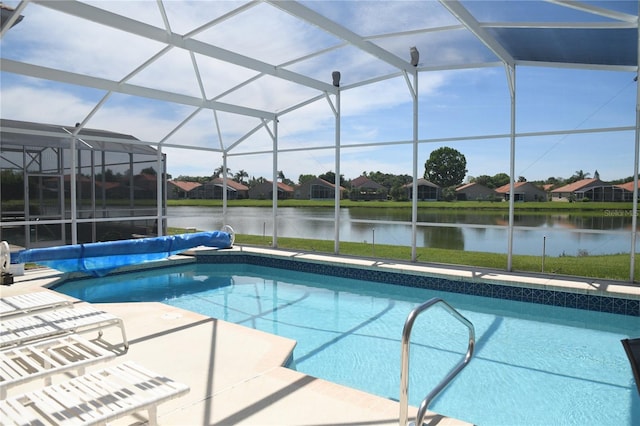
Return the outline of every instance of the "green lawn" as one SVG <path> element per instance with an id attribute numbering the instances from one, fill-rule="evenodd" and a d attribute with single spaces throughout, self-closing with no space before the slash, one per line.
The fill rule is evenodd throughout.
<path id="1" fill-rule="evenodd" d="M 599 255 L 545 257 L 544 272 L 554 274 L 628 281 L 630 276 L 630 259 L 628 254 L 615 254 L 611 255 Z M 568 202 L 529 202 L 514 204 L 517 214 L 568 213 L 588 216 L 619 213 L 630 214 L 633 203 Z M 507 268 L 507 254 L 500 254 L 431 248 L 417 248 L 417 262 L 423 262 L 474 266 L 503 270 Z M 411 247 L 376 244 L 375 248 L 366 243 L 340 242 L 340 254 L 373 257 L 384 259 L 411 261 Z M 460 201 L 454 202 L 418 202 L 418 209 L 484 211 L 497 211 L 508 212 L 508 202 Z M 278 248 L 333 253 L 335 243 L 331 240 L 313 240 L 278 237 Z M 513 255 L 512 270 L 524 272 L 542 272 L 542 256 Z M 341 207 L 391 208 L 411 208 L 411 202 L 379 201 L 361 201 L 341 200 Z M 277 205 L 283 207 L 334 207 L 333 200 L 322 201 L 300 200 L 280 200 Z M 270 237 L 250 235 L 236 235 L 237 244 L 271 246 Z M 169 205 L 205 206 L 222 207 L 222 200 L 168 200 Z M 228 207 L 271 207 L 271 200 L 229 200 Z M 635 281 L 640 280 L 640 258 L 635 263 Z"/>
<path id="2" fill-rule="evenodd" d="M 615 254 L 617 255 L 587 256 L 573 256 L 545 257 L 544 262 L 544 272 L 553 274 L 629 281 L 630 259 L 628 254 Z M 473 266 L 501 270 L 507 270 L 507 254 L 501 254 L 430 248 L 416 248 L 417 263 L 431 263 Z M 374 248 L 371 244 L 346 242 L 340 242 L 340 254 L 394 260 L 411 261 L 411 247 L 376 244 Z M 334 253 L 334 242 L 329 240 L 313 240 L 293 238 L 278 237 L 278 248 L 327 253 Z M 538 273 L 542 271 L 542 256 L 513 255 L 512 266 L 513 271 Z M 236 236 L 236 243 L 240 244 L 260 246 L 272 246 L 270 237 L 240 234 Z M 640 277 L 640 262 L 636 261 L 635 266 L 635 274 L 636 282 Z"/>

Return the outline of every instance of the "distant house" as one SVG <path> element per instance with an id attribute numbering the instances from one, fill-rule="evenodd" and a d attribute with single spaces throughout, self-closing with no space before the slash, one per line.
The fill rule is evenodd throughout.
<path id="1" fill-rule="evenodd" d="M 315 178 L 297 187 L 294 191 L 294 199 L 333 199 L 335 196 L 335 185 L 327 181 L 320 178 Z M 344 192 L 345 188 L 340 187 L 340 198 L 344 198 Z"/>
<path id="2" fill-rule="evenodd" d="M 184 181 L 169 180 L 167 183 L 167 199 L 193 199 L 202 198 L 202 184 L 197 182 L 188 182 Z"/>
<path id="3" fill-rule="evenodd" d="M 473 182 L 474 183 L 469 183 L 456 188 L 456 200 L 494 200 L 497 195 L 496 191 L 481 184 Z"/>
<path id="4" fill-rule="evenodd" d="M 204 184 L 204 198 L 211 199 L 223 199 L 223 178 L 214 178 L 214 179 Z M 227 187 L 227 200 L 240 199 L 244 199 L 248 198 L 248 187 L 242 184 L 229 179 L 226 180 Z"/>
<path id="5" fill-rule="evenodd" d="M 248 197 L 251 199 L 273 199 L 273 181 L 266 181 L 252 187 L 248 192 Z M 277 186 L 278 200 L 289 199 L 293 198 L 294 188 L 288 185 L 278 181 Z"/>
<path id="6" fill-rule="evenodd" d="M 622 189 L 623 190 L 622 194 L 622 198 L 621 201 L 632 201 L 633 199 L 634 182 L 632 181 L 623 184 L 615 185 L 615 186 Z"/>
<path id="7" fill-rule="evenodd" d="M 596 178 L 590 178 L 581 180 L 561 187 L 551 191 L 553 201 L 581 201 L 585 200 L 594 201 L 624 201 L 629 199 L 629 192 L 625 186 L 617 185 L 613 185 L 602 181 Z"/>
<path id="8" fill-rule="evenodd" d="M 104 181 L 96 180 L 96 193 L 101 195 L 101 197 L 103 193 L 105 198 L 121 198 L 125 197 L 128 191 L 123 186 L 120 182 Z"/>
<path id="9" fill-rule="evenodd" d="M 79 199 L 85 198 L 92 194 L 92 178 L 78 174 L 76 177 L 76 189 Z M 57 188 L 59 184 L 59 178 L 54 177 L 44 179 L 43 184 L 43 189 L 48 192 L 52 193 L 57 192 Z M 65 193 L 70 193 L 70 189 L 71 175 L 66 174 L 63 178 L 64 180 L 64 187 Z M 128 187 L 118 193 L 118 197 L 128 195 Z M 108 195 L 116 196 L 115 191 Z M 96 180 L 96 187 L 99 185 L 100 181 Z"/>
<path id="10" fill-rule="evenodd" d="M 157 177 L 155 174 L 141 173 L 133 177 L 134 193 L 134 197 L 142 199 L 154 199 L 156 194 L 157 186 Z"/>
<path id="11" fill-rule="evenodd" d="M 529 182 L 515 182 L 514 187 L 514 201 L 519 202 L 542 201 L 547 201 L 547 192 L 543 189 Z M 494 190 L 505 200 L 510 200 L 510 184 L 506 184 Z"/>
<path id="12" fill-rule="evenodd" d="M 422 201 L 436 201 L 441 198 L 441 188 L 437 185 L 425 179 L 422 178 L 417 180 L 418 192 L 417 200 Z M 407 196 L 411 201 L 413 193 L 413 183 L 409 183 L 402 186 L 407 192 Z"/>
<path id="13" fill-rule="evenodd" d="M 351 181 L 350 200 L 363 200 L 367 201 L 372 200 L 387 200 L 388 191 L 387 188 L 365 176 L 360 176 Z"/>

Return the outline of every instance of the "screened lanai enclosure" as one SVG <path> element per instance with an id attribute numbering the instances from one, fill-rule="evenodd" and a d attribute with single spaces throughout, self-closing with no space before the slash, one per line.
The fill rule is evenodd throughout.
<path id="1" fill-rule="evenodd" d="M 158 211 L 162 212 L 164 203 L 158 207 L 156 200 L 163 195 L 163 180 L 157 177 L 165 175 L 164 160 L 153 147 L 109 141 L 114 138 L 135 141 L 134 137 L 109 132 L 84 129 L 75 141 L 68 138 L 75 128 L 2 119 L 2 174 L 0 183 L 2 198 L 2 239 L 23 247 L 45 247 L 57 245 L 126 239 L 136 235 L 156 234 Z M 70 180 L 73 151 L 75 152 L 76 174 L 74 181 Z M 76 193 L 72 207 L 71 193 Z M 72 227 L 71 217 L 76 218 Z"/>
<path id="2" fill-rule="evenodd" d="M 99 239 L 110 224 L 128 223 L 162 235 L 166 222 L 164 179 L 146 179 L 172 173 L 172 167 L 193 171 L 200 163 L 212 170 L 221 164 L 224 171 L 257 168 L 269 170 L 267 178 L 273 183 L 270 238 L 276 248 L 281 222 L 277 200 L 279 171 L 292 169 L 301 174 L 317 166 L 319 174 L 329 169 L 337 176 L 359 177 L 362 165 L 413 177 L 411 217 L 401 223 L 411 229 L 410 237 L 397 243 L 410 247 L 415 262 L 421 229 L 432 227 L 474 228 L 481 232 L 503 229 L 508 271 L 521 227 L 514 222 L 515 184 L 527 175 L 557 176 L 593 166 L 608 181 L 632 176 L 632 209 L 623 212 L 631 222 L 622 229 L 599 229 L 588 232 L 626 238 L 631 282 L 634 278 L 637 232 L 639 132 L 638 83 L 638 2 L 634 1 L 224 1 L 196 2 L 159 0 L 106 2 L 48 1 L 8 1 L 2 3 L 1 88 L 2 237 L 30 247 L 44 242 L 75 243 Z M 417 180 L 423 177 L 423 165 L 431 150 L 443 146 L 476 153 L 468 167 L 476 175 L 509 174 L 508 219 L 501 224 L 453 224 L 419 221 Z M 341 253 L 341 191 L 334 191 L 334 252 Z M 120 177 L 113 196 L 109 195 L 107 175 Z M 223 210 L 224 223 L 230 223 L 226 197 Z M 223 172 L 223 186 L 232 177 Z M 15 179 L 11 191 L 5 179 Z"/>

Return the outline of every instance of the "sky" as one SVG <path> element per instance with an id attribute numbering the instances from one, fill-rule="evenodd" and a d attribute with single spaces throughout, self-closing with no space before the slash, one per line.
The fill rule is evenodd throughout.
<path id="1" fill-rule="evenodd" d="M 101 104 L 106 92 L 69 84 L 57 83 L 1 72 L 1 118 L 68 125 L 84 120 L 97 105 L 101 105 L 86 126 L 130 134 L 145 141 L 229 149 L 228 166 L 232 175 L 243 169 L 251 177 L 273 177 L 272 136 L 263 127 L 237 144 L 249 130 L 260 125 L 260 120 L 223 112 L 200 111 L 182 127 L 181 122 L 196 112 L 192 107 L 114 93 Z M 330 83 L 331 71 L 339 68 L 342 76 L 340 135 L 340 173 L 350 180 L 368 171 L 412 175 L 413 100 L 403 76 L 352 89 L 349 85 L 393 71 L 352 48 L 344 48 L 289 65 L 287 69 Z M 418 176 L 424 174 L 424 164 L 433 150 L 446 145 L 460 151 L 467 159 L 468 177 L 509 173 L 510 139 L 485 136 L 510 134 L 510 99 L 505 69 L 499 66 L 451 71 L 432 71 L 419 73 L 418 138 L 425 141 L 418 148 Z M 517 66 L 516 131 L 520 133 L 635 126 L 636 83 L 632 72 Z M 33 4 L 25 8 L 23 21 L 8 31 L 0 43 L 2 57 L 120 81 L 164 47 L 158 42 L 136 38 Z M 262 77 L 263 84 L 248 84 L 229 94 L 225 90 L 255 76 L 255 72 L 205 57 L 196 57 L 197 68 L 203 78 L 200 88 L 192 60 L 185 50 L 173 49 L 146 68 L 127 79 L 129 83 L 198 96 L 205 92 L 207 98 L 277 112 L 318 94 L 314 91 L 273 77 Z M 518 137 L 515 153 L 515 175 L 531 180 L 544 180 L 550 177 L 567 178 L 580 170 L 592 177 L 597 170 L 602 181 L 620 179 L 633 175 L 634 131 L 587 134 Z M 267 62 L 281 64 L 319 49 L 336 45 L 341 41 L 266 4 L 257 4 L 200 33 L 198 39 Z M 277 169 L 296 183 L 300 175 L 335 171 L 335 122 L 332 105 L 325 98 L 279 117 Z M 432 26 L 455 25 L 456 21 L 435 2 L 415 2 L 412 9 L 404 2 L 305 2 L 306 6 L 350 27 L 355 33 L 371 35 L 415 29 L 418 22 Z M 409 44 L 416 41 L 421 51 L 421 65 L 486 59 L 487 53 L 450 40 L 439 44 L 437 37 L 422 35 L 415 40 L 409 35 L 377 42 L 401 56 Z M 164 1 L 171 30 L 183 35 L 243 4 L 239 2 L 192 2 Z M 210 176 L 223 162 L 220 152 L 162 148 L 167 155 L 167 172 L 173 176 Z M 113 1 L 89 3 L 119 14 L 135 17 L 162 29 L 163 23 L 156 1 Z M 510 13 L 522 20 L 588 20 L 568 10 L 566 17 L 523 1 L 503 3 L 499 13 Z M 633 13 L 637 1 L 617 2 L 616 9 Z M 462 141 L 437 141 L 445 138 L 478 137 Z M 480 7 L 478 2 L 464 2 L 471 10 Z M 18 1 L 4 1 L 14 8 Z M 507 20 L 500 16 L 490 17 L 496 21 Z"/>

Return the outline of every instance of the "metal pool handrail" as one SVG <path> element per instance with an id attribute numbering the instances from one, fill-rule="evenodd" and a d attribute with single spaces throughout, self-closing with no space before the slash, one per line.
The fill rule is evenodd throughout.
<path id="1" fill-rule="evenodd" d="M 428 406 L 431 402 L 455 377 L 470 361 L 473 355 L 475 343 L 475 330 L 473 324 L 454 308 L 441 298 L 433 298 L 412 310 L 406 319 L 402 334 L 401 353 L 400 407 L 399 426 L 406 426 L 408 421 L 408 375 L 410 340 L 411 330 L 416 319 L 420 314 L 433 306 L 437 304 L 442 304 L 446 311 L 466 326 L 469 331 L 469 337 L 468 348 L 465 356 L 434 389 L 424 398 L 419 407 L 416 417 L 415 426 L 422 426 Z"/>

